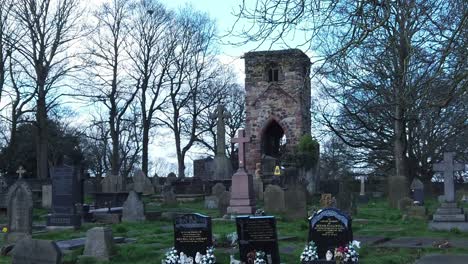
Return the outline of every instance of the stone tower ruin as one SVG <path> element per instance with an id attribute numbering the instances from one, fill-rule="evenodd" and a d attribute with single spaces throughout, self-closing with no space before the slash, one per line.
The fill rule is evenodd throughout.
<path id="1" fill-rule="evenodd" d="M 310 58 L 304 53 L 297 49 L 251 52 L 244 54 L 245 63 L 246 117 L 246 133 L 251 136 L 251 141 L 248 145 L 246 154 L 247 172 L 254 173 L 257 163 L 262 163 L 263 173 L 268 175 L 271 168 L 285 150 L 294 148 L 304 134 L 310 134 L 311 122 L 311 115 L 310 111 L 311 103 L 310 68 Z"/>

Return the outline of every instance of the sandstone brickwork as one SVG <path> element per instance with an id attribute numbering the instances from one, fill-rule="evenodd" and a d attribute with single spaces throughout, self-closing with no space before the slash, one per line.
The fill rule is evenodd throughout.
<path id="1" fill-rule="evenodd" d="M 282 128 L 287 140 L 287 149 L 296 146 L 301 136 L 310 132 L 311 123 L 310 106 L 311 108 L 310 59 L 306 54 L 297 49 L 287 49 L 289 50 L 249 52 L 244 55 L 245 63 L 246 115 L 246 133 L 251 136 L 251 142 L 247 144 L 246 163 L 246 168 L 249 173 L 255 173 L 256 163 L 261 163 L 262 149 L 262 139 L 268 126 L 275 122 Z"/>

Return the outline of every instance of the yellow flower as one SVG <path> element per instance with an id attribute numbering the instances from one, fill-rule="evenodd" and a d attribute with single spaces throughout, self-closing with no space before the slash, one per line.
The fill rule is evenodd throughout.
<path id="1" fill-rule="evenodd" d="M 7 227 L 3 227 L 2 230 L 3 233 L 7 233 L 8 232 L 8 228 Z"/>

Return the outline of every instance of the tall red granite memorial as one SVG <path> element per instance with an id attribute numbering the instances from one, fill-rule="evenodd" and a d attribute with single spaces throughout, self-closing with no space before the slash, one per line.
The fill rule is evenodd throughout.
<path id="1" fill-rule="evenodd" d="M 233 176 L 232 179 L 231 196 L 230 205 L 227 210 L 227 214 L 253 214 L 255 211 L 255 202 L 253 186 L 253 180 L 252 175 L 248 173 L 245 169 L 245 144 L 251 140 L 245 135 L 244 129 L 240 129 L 238 132 L 238 137 L 232 139 L 232 143 L 238 143 L 238 147 L 239 167 L 237 171 Z"/>

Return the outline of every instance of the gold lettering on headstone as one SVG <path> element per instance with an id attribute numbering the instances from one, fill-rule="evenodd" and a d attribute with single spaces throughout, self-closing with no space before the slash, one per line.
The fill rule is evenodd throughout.
<path id="1" fill-rule="evenodd" d="M 344 228 L 337 219 L 324 219 L 319 222 L 315 227 L 316 231 L 321 233 L 322 236 L 327 237 L 336 237 L 339 233 L 344 231 Z"/>
<path id="2" fill-rule="evenodd" d="M 180 235 L 176 238 L 177 241 L 183 243 L 202 243 L 206 242 L 208 238 L 202 236 L 202 231 L 192 230 L 190 231 L 180 231 Z"/>

